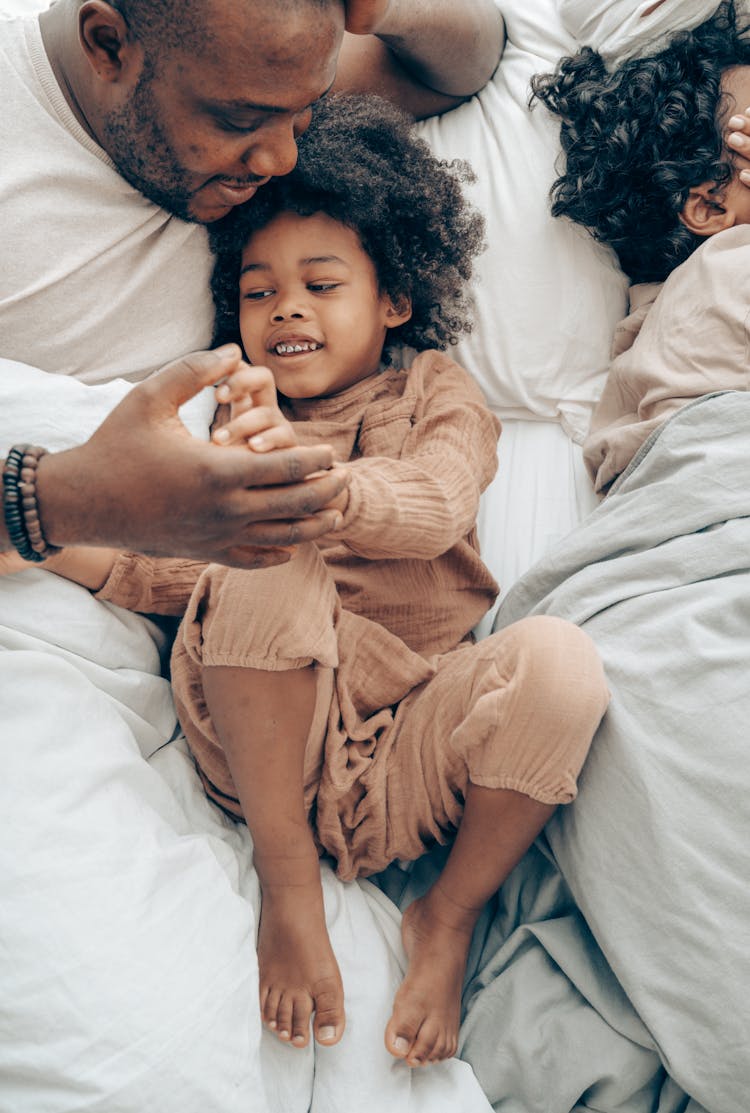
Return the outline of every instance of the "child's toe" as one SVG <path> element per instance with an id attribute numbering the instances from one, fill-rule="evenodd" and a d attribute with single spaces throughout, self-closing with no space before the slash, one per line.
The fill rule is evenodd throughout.
<path id="1" fill-rule="evenodd" d="M 331 1045 L 337 1043 L 343 1034 L 345 1023 L 343 988 L 340 981 L 331 977 L 323 983 L 316 985 L 315 1000 L 315 1015 L 314 1030 L 316 1040 L 322 1044 Z"/>
<path id="2" fill-rule="evenodd" d="M 292 1038 L 293 1025 L 294 997 L 287 993 L 282 993 L 279 1003 L 276 1016 L 276 1032 L 281 1039 L 287 1041 Z"/>
<path id="3" fill-rule="evenodd" d="M 309 1041 L 310 1023 L 312 1012 L 312 1001 L 306 993 L 304 996 L 298 997 L 294 1000 L 292 1022 L 292 1041 L 296 1046 L 305 1047 Z"/>
<path id="4" fill-rule="evenodd" d="M 394 1014 L 386 1027 L 385 1038 L 386 1047 L 391 1054 L 398 1058 L 405 1059 L 411 1055 L 421 1026 L 422 1016 L 416 1012 L 394 1010 Z"/>

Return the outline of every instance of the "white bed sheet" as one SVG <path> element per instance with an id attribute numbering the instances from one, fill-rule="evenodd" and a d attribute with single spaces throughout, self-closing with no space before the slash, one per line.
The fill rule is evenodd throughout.
<path id="1" fill-rule="evenodd" d="M 97 603 L 79 589 L 32 570 L 0 586 L 0 737 L 2 744 L 0 872 L 5 890 L 0 908 L 0 1113 L 172 1113 L 293 1113 L 298 1110 L 474 1113 L 489 1108 L 468 1068 L 457 1061 L 419 1073 L 392 1062 L 382 1047 L 382 1032 L 402 962 L 396 909 L 369 883 L 346 886 L 325 873 L 327 912 L 347 991 L 349 1030 L 340 1048 L 299 1053 L 260 1033 L 253 938 L 257 899 L 246 832 L 225 820 L 204 798 L 181 741 L 164 746 L 174 722 L 168 688 L 158 674 L 162 635 L 148 623 Z M 527 114 L 527 78 L 575 46 L 552 0 L 513 0 L 501 5 L 510 41 L 501 69 L 483 94 L 451 115 L 421 126 L 440 155 L 469 157 L 479 174 L 473 193 L 488 215 L 489 249 L 481 263 L 476 332 L 457 351 L 505 424 L 498 477 L 482 505 L 481 530 L 485 554 L 505 589 L 579 519 L 592 502 L 577 448 L 606 369 L 611 331 L 625 304 L 625 284 L 610 255 L 578 231 L 552 221 L 546 209 L 557 145 L 554 127 L 541 110 Z M 37 410 L 41 442 L 55 448 L 54 429 L 65 430 L 61 404 L 54 412 Z M 36 437 L 33 423 L 0 401 L 2 428 Z M 23 14 L 42 7 L 38 0 L 0 0 L 0 14 Z M 75 417 L 79 436 L 98 405 L 81 396 Z M 497 1096 L 496 1109 L 516 1109 L 512 1092 Z M 39 729 L 27 730 L 31 708 Z"/>

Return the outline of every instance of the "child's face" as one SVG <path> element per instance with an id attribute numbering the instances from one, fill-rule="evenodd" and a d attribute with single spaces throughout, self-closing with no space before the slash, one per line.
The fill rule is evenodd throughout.
<path id="1" fill-rule="evenodd" d="M 410 312 L 398 313 L 389 298 L 379 291 L 375 268 L 353 230 L 321 213 L 306 217 L 284 212 L 249 240 L 243 252 L 240 285 L 240 331 L 245 352 L 252 363 L 270 367 L 279 391 L 291 399 L 332 395 L 372 374 L 378 369 L 388 328 L 403 323 Z"/>

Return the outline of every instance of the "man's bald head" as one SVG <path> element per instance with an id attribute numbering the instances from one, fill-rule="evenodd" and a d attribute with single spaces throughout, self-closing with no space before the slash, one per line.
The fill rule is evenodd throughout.
<path id="1" fill-rule="evenodd" d="M 289 13 L 305 7 L 322 11 L 342 6 L 341 0 L 111 0 L 113 6 L 124 18 L 132 35 L 149 55 L 154 48 L 163 50 L 177 48 L 184 50 L 205 49 L 212 41 L 220 43 L 217 27 L 226 13 L 233 10 L 235 14 L 240 6 L 246 8 L 246 15 L 251 18 L 255 14 L 264 21 L 270 16 L 281 21 Z"/>

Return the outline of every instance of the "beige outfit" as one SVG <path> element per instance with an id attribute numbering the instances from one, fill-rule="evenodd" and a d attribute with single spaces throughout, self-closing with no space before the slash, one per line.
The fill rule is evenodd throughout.
<path id="1" fill-rule="evenodd" d="M 689 401 L 712 392 L 731 389 L 746 391 L 750 386 L 749 324 L 750 306 L 750 226 L 739 226 L 714 235 L 673 272 L 663 285 L 651 284 L 631 288 L 631 314 L 616 333 L 613 362 L 584 447 L 584 459 L 598 491 L 606 491 L 653 431 Z"/>
<path id="2" fill-rule="evenodd" d="M 331 442 L 352 462 L 349 504 L 335 545 L 302 545 L 288 565 L 252 572 L 207 565 L 195 584 L 173 652 L 173 685 L 180 718 L 209 794 L 227 810 L 241 815 L 232 780 L 203 695 L 202 668 L 220 665 L 279 671 L 316 665 L 319 694 L 307 746 L 304 773 L 305 798 L 320 847 L 334 856 L 342 879 L 379 871 L 395 858 L 414 858 L 455 831 L 468 783 L 518 790 L 546 803 L 568 802 L 575 796 L 576 778 L 608 699 L 601 666 L 592 643 L 577 627 L 550 617 L 528 619 L 475 645 L 469 631 L 495 598 L 497 586 L 478 556 L 474 526 L 479 496 L 495 471 L 497 426 L 471 379 L 445 355 L 429 351 L 418 356 L 409 371 L 388 370 L 332 398 L 295 402 L 291 412 L 300 439 Z M 101 595 L 137 609 L 178 609 L 179 580 L 191 587 L 197 569 L 188 562 L 151 562 L 140 556 L 120 559 Z"/>

